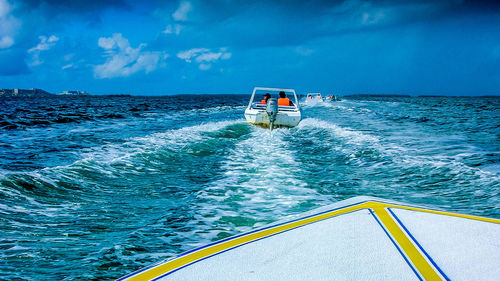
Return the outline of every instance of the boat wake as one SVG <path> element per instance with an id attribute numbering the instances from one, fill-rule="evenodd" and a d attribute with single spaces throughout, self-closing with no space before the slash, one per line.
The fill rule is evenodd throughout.
<path id="1" fill-rule="evenodd" d="M 286 214 L 292 214 L 302 209 L 305 205 L 314 206 L 328 201 L 327 197 L 322 199 L 317 192 L 301 179 L 301 163 L 296 160 L 295 152 L 289 149 L 289 136 L 294 133 L 288 129 L 279 129 L 271 131 L 255 127 L 248 138 L 238 143 L 231 149 L 222 162 L 223 177 L 198 193 L 198 197 L 202 198 L 206 201 L 200 209 L 200 213 L 211 212 L 215 214 L 221 219 L 217 224 L 221 224 L 237 233 L 271 222 L 278 216 L 282 217 Z"/>
<path id="2" fill-rule="evenodd" d="M 43 125 L 33 125 L 25 130 L 15 129 L 3 130 L 3 142 L 0 147 L 0 217 L 0 258 L 5 264 L 0 273 L 10 279 L 46 276 L 50 279 L 113 279 L 133 270 L 216 240 L 353 196 L 367 195 L 484 216 L 497 216 L 500 212 L 500 176 L 498 172 L 498 102 L 494 100 L 465 101 L 423 99 L 345 100 L 303 107 L 304 119 L 295 127 L 271 131 L 249 125 L 242 119 L 247 97 L 224 97 L 214 102 L 207 98 L 204 107 L 194 102 L 171 104 L 171 99 L 132 102 L 123 117 Z M 103 103 L 102 115 L 108 110 L 106 101 L 96 100 L 88 110 Z M 114 101 L 113 113 L 119 114 L 122 108 L 120 101 Z M 192 97 L 178 97 L 179 100 L 198 101 Z"/>

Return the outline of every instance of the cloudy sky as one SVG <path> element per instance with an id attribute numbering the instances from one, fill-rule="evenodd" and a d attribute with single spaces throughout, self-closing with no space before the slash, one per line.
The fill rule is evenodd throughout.
<path id="1" fill-rule="evenodd" d="M 354 93 L 432 95 L 500 95 L 500 5 L 492 1 L 428 1 L 424 0 L 402 1 L 362 1 L 358 0 L 332 1 L 311 0 L 307 1 L 182 0 L 178 1 L 78 0 L 0 0 L 0 88 L 41 88 L 53 92 L 76 89 L 96 94 L 119 94 L 154 95 L 196 93 L 248 93 L 256 86 L 285 87 L 305 91 L 347 94 Z"/>

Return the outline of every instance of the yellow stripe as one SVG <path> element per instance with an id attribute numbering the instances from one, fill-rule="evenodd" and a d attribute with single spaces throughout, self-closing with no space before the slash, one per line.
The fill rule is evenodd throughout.
<path id="1" fill-rule="evenodd" d="M 220 243 L 183 256 L 163 264 L 157 266 L 131 277 L 126 280 L 149 280 L 158 277 L 176 269 L 206 257 L 231 248 L 253 241 L 288 230 L 314 222 L 358 210 L 367 208 L 363 206 L 368 203 L 363 203 L 358 205 L 345 208 L 297 221 L 256 232 Z"/>
<path id="2" fill-rule="evenodd" d="M 491 218 L 469 215 L 454 213 L 440 211 L 424 209 L 419 208 L 400 205 L 381 203 L 375 202 L 371 202 L 377 204 L 382 205 L 388 208 L 398 208 L 416 211 L 429 213 L 443 215 L 468 219 L 476 220 L 480 221 L 493 223 L 500 224 L 500 219 Z"/>
<path id="3" fill-rule="evenodd" d="M 412 263 L 425 280 L 442 280 L 441 278 L 413 244 L 403 232 L 399 226 L 392 218 L 384 207 L 380 206 L 382 204 L 376 204 L 372 209 L 397 243 L 402 250 L 411 261 Z"/>
<path id="4" fill-rule="evenodd" d="M 153 267 L 142 272 L 138 272 L 125 280 L 151 280 L 179 268 L 199 260 L 234 247 L 301 226 L 336 216 L 363 209 L 373 209 L 383 224 L 415 266 L 425 279 L 430 280 L 442 280 L 433 268 L 415 247 L 398 225 L 387 212 L 384 208 L 399 208 L 423 212 L 464 218 L 496 223 L 500 223 L 500 220 L 496 219 L 436 211 L 392 204 L 369 201 L 360 204 L 336 210 L 326 213 L 266 229 L 225 241 L 196 251 L 159 265 Z"/>

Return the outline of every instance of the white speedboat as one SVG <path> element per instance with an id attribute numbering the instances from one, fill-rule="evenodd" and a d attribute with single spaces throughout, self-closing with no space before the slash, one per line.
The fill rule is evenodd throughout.
<path id="1" fill-rule="evenodd" d="M 320 102 L 323 102 L 323 98 L 321 94 L 322 93 L 308 93 L 306 97 L 306 101 L 305 101 L 308 105 L 312 105 L 316 104 Z"/>
<path id="2" fill-rule="evenodd" d="M 301 113 L 297 96 L 295 90 L 291 89 L 271 88 L 255 87 L 248 105 L 245 111 L 245 117 L 248 122 L 252 124 L 272 129 L 278 127 L 294 127 L 298 125 L 301 120 Z M 279 102 L 278 95 L 282 92 L 289 95 L 293 93 L 293 98 L 290 98 L 292 101 L 291 105 L 280 105 Z M 272 96 L 265 103 L 260 101 L 254 102 L 256 93 L 263 94 L 269 94 Z"/>
<path id="3" fill-rule="evenodd" d="M 355 197 L 299 215 L 294 218 L 277 222 L 258 229 L 221 240 L 184 253 L 174 259 L 157 263 L 126 276 L 120 280 L 268 280 L 500 280 L 500 220 L 428 209 L 373 197 Z"/>
<path id="4" fill-rule="evenodd" d="M 339 96 L 333 95 L 329 95 L 325 97 L 325 101 L 341 101 L 341 98 Z"/>

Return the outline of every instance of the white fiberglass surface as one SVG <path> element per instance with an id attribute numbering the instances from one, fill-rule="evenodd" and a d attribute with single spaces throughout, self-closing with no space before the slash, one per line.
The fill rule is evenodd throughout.
<path id="1" fill-rule="evenodd" d="M 416 240 L 446 276 L 452 280 L 500 280 L 500 225 L 498 224 L 462 218 L 394 208 L 395 209 L 391 209 Z"/>
<path id="2" fill-rule="evenodd" d="M 314 223 L 260 240 L 222 253 L 193 264 L 164 277 L 162 280 L 417 280 L 417 277 L 368 210 L 362 210 Z"/>

